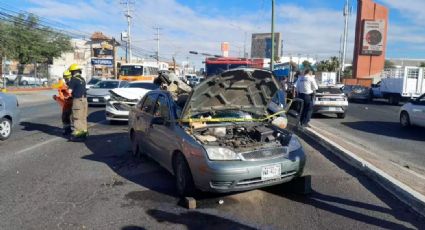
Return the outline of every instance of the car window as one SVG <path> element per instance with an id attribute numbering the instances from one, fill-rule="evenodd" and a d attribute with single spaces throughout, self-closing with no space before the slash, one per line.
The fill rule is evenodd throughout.
<path id="1" fill-rule="evenodd" d="M 121 81 L 120 86 L 118 87 L 122 88 L 126 87 L 129 83 L 126 81 Z"/>
<path id="2" fill-rule="evenodd" d="M 117 81 L 101 81 L 97 83 L 93 86 L 93 88 L 108 89 L 118 88 L 119 82 Z"/>
<path id="3" fill-rule="evenodd" d="M 154 115 L 156 117 L 161 117 L 168 121 L 169 118 L 169 109 L 168 102 L 165 96 L 161 95 L 159 95 L 158 99 L 155 106 Z"/>
<path id="4" fill-rule="evenodd" d="M 152 114 L 154 110 L 156 99 L 157 98 L 157 94 L 149 94 L 144 101 L 142 108 L 142 111 L 146 113 Z"/>

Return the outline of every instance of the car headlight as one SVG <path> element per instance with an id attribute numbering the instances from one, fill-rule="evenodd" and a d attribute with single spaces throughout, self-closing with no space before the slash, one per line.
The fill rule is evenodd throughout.
<path id="1" fill-rule="evenodd" d="M 289 152 L 292 152 L 297 150 L 301 148 L 302 147 L 300 142 L 299 141 L 297 137 L 293 136 L 292 136 L 290 140 L 288 145 L 289 149 Z"/>
<path id="2" fill-rule="evenodd" d="M 236 160 L 240 160 L 239 156 L 233 151 L 229 149 L 220 147 L 205 147 L 205 149 L 207 153 L 209 159 L 215 161 L 223 161 Z"/>
<path id="3" fill-rule="evenodd" d="M 110 99 L 110 95 L 105 95 L 104 98 L 105 100 L 109 100 Z"/>

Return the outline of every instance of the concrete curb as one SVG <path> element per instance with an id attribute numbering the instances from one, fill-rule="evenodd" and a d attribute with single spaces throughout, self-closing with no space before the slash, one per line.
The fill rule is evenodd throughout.
<path id="1" fill-rule="evenodd" d="M 342 160 L 352 166 L 364 173 L 370 178 L 377 183 L 382 186 L 382 187 L 408 206 L 421 216 L 425 218 L 425 196 L 412 189 L 408 186 L 373 165 L 365 160 L 359 157 L 354 153 L 344 148 L 328 138 L 322 135 L 316 131 L 311 128 L 305 128 L 303 133 L 318 143 Z"/>

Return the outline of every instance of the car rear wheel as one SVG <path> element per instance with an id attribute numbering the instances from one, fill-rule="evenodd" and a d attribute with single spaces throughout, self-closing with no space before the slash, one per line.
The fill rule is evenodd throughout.
<path id="1" fill-rule="evenodd" d="M 190 171 L 190 169 L 185 158 L 182 154 L 177 154 L 173 162 L 174 166 L 176 181 L 176 186 L 178 194 L 179 195 L 183 197 L 190 196 L 194 194 L 195 188 L 192 175 Z"/>
<path id="2" fill-rule="evenodd" d="M 400 123 L 403 128 L 409 127 L 411 126 L 409 114 L 405 111 L 403 111 L 400 115 Z"/>
<path id="3" fill-rule="evenodd" d="M 23 81 L 22 80 L 21 85 L 26 86 L 28 85 L 28 82 L 27 81 Z"/>
<path id="4" fill-rule="evenodd" d="M 339 119 L 344 119 L 346 115 L 346 113 L 338 113 L 337 116 Z"/>
<path id="5" fill-rule="evenodd" d="M 3 118 L 1 118 L 0 121 L 0 140 L 5 140 L 9 138 L 11 134 L 12 130 L 12 123 L 9 119 Z"/>

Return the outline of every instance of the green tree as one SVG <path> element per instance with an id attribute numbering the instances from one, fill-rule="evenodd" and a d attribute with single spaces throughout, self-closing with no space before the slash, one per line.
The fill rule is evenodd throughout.
<path id="1" fill-rule="evenodd" d="M 384 67 L 384 69 L 388 69 L 395 68 L 395 67 L 394 63 L 389 60 L 385 60 Z"/>
<path id="2" fill-rule="evenodd" d="M 52 30 L 39 24 L 38 18 L 33 14 L 25 15 L 21 14 L 13 23 L 1 23 L 0 30 L 1 41 L 0 48 L 2 57 L 6 56 L 10 59 L 18 61 L 21 64 L 18 70 L 18 76 L 23 74 L 25 64 L 33 64 L 40 63 L 47 64 L 52 62 L 53 58 L 60 57 L 65 52 L 71 51 L 72 49 L 69 37 L 61 33 Z"/>
<path id="3" fill-rule="evenodd" d="M 307 60 L 305 60 L 305 62 L 304 60 L 302 64 L 304 69 L 312 69 L 312 63 L 311 63 Z"/>
<path id="4" fill-rule="evenodd" d="M 420 65 L 420 67 L 425 67 L 425 62 L 421 62 Z"/>
<path id="5" fill-rule="evenodd" d="M 323 60 L 316 64 L 316 67 L 318 71 L 325 72 L 337 72 L 340 67 L 340 63 L 338 58 L 336 57 L 331 57 L 331 58 L 327 60 Z"/>

